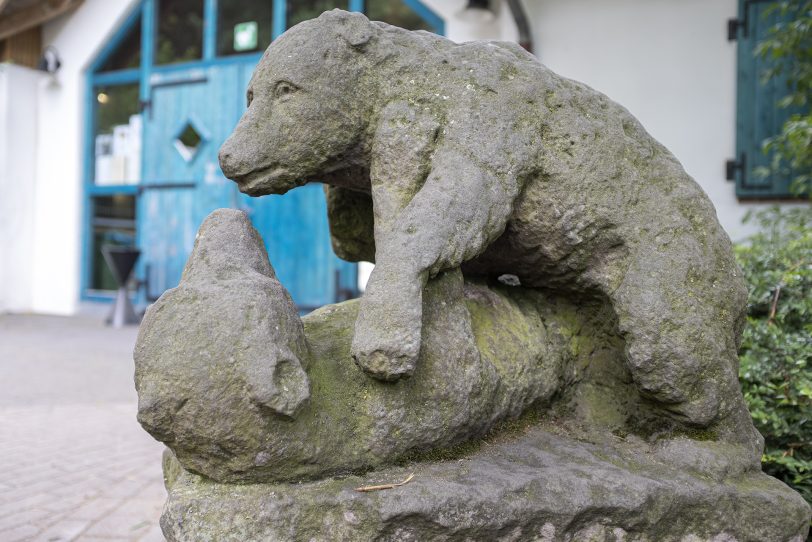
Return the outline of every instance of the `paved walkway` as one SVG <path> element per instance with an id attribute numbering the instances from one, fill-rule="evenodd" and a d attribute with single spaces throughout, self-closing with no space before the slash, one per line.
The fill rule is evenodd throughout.
<path id="1" fill-rule="evenodd" d="M 161 446 L 142 430 L 136 420 L 136 396 L 133 385 L 132 349 L 137 332 L 135 328 L 113 330 L 88 317 L 67 318 L 35 316 L 0 315 L 0 541 L 84 541 L 121 540 L 145 542 L 163 541 L 158 521 L 165 497 L 160 466 Z"/>

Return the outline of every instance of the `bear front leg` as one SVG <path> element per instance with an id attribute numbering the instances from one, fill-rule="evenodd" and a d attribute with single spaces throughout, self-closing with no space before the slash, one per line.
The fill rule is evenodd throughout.
<path id="1" fill-rule="evenodd" d="M 358 365 L 371 376 L 383 380 L 396 380 L 413 372 L 420 351 L 422 318 L 422 292 L 428 278 L 443 270 L 457 267 L 481 253 L 504 229 L 519 189 L 517 179 L 498 175 L 476 163 L 476 157 L 446 141 L 432 156 L 430 172 L 424 184 L 390 223 L 379 219 L 380 199 L 373 183 L 373 198 L 376 216 L 376 265 L 362 300 L 352 345 L 352 354 Z"/>
<path id="2" fill-rule="evenodd" d="M 413 372 L 420 345 L 420 318 L 423 281 L 408 279 L 397 264 L 379 265 L 383 252 L 380 248 L 390 233 L 397 218 L 420 189 L 428 174 L 430 159 L 440 124 L 434 116 L 405 102 L 397 101 L 387 105 L 383 110 L 375 133 L 370 170 L 375 255 L 373 260 L 376 264 L 362 299 L 362 309 L 357 320 L 353 345 L 353 356 L 360 368 L 372 376 L 384 380 L 395 380 Z"/>

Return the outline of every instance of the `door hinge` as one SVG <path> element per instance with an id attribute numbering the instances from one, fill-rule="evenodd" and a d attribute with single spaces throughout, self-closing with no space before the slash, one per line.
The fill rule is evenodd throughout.
<path id="1" fill-rule="evenodd" d="M 743 29 L 742 36 L 746 40 L 749 36 L 748 24 L 751 7 L 755 4 L 770 2 L 773 0 L 745 0 L 742 12 L 742 19 L 736 18 L 728 19 L 727 29 L 728 41 L 734 41 L 738 39 L 738 30 Z"/>
<path id="2" fill-rule="evenodd" d="M 744 184 L 745 178 L 746 156 L 743 152 L 740 156 L 739 160 L 728 160 L 725 162 L 726 180 L 731 181 L 736 181 L 736 171 L 740 172 L 741 176 L 740 182 Z"/>
<path id="3" fill-rule="evenodd" d="M 143 116 L 145 112 L 148 113 L 149 120 L 152 120 L 153 116 L 152 103 L 151 98 L 146 100 L 139 100 L 139 113 Z"/>
<path id="4" fill-rule="evenodd" d="M 743 28 L 743 37 L 747 39 L 747 20 L 745 15 L 745 19 L 732 18 L 734 19 L 728 19 L 727 24 L 727 37 L 728 41 L 736 41 L 738 38 L 738 32 L 739 28 Z"/>

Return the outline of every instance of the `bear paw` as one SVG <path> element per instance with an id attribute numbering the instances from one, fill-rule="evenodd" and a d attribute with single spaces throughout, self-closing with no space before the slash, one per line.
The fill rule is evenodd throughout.
<path id="1" fill-rule="evenodd" d="M 379 380 L 391 382 L 413 375 L 416 365 L 416 357 L 407 355 L 393 355 L 379 350 L 368 353 L 354 353 L 353 358 L 357 366 L 368 375 Z"/>
<path id="2" fill-rule="evenodd" d="M 381 275 L 373 272 L 373 276 L 361 301 L 351 348 L 351 354 L 357 366 L 370 376 L 383 381 L 395 381 L 401 378 L 411 376 L 415 369 L 421 346 L 422 316 L 421 309 L 421 285 L 419 281 L 399 282 L 382 280 Z M 381 284 L 389 288 L 382 289 Z"/>

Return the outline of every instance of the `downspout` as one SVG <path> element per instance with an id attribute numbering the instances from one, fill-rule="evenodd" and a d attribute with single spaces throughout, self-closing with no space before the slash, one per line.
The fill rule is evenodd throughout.
<path id="1" fill-rule="evenodd" d="M 518 41 L 519 45 L 532 54 L 533 50 L 532 36 L 529 23 L 525 12 L 521 4 L 521 0 L 506 0 L 512 14 L 519 33 Z"/>

